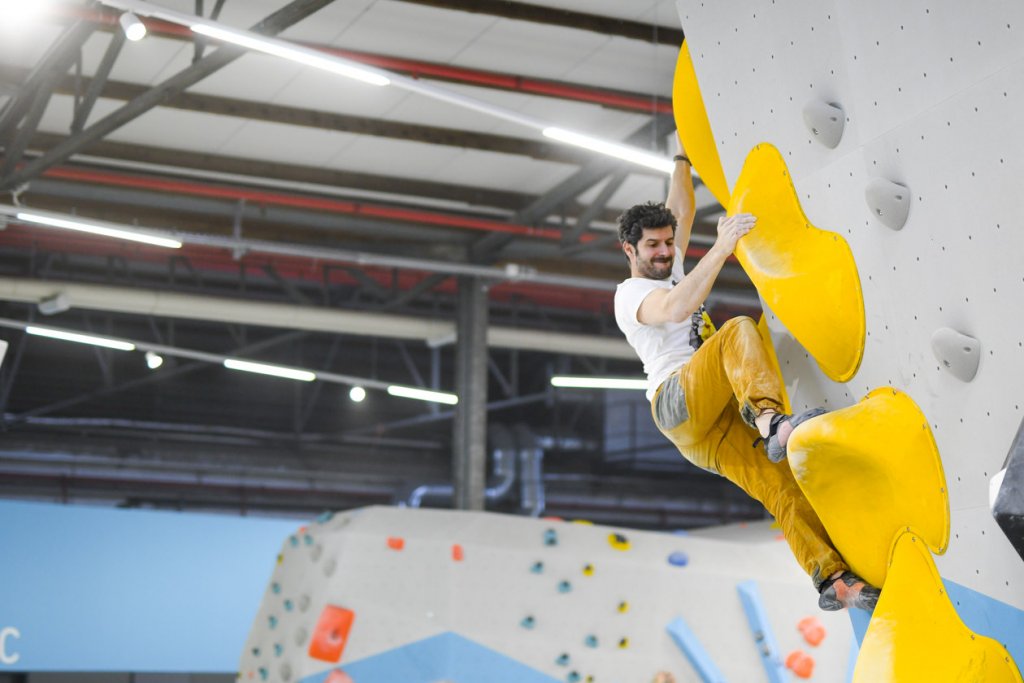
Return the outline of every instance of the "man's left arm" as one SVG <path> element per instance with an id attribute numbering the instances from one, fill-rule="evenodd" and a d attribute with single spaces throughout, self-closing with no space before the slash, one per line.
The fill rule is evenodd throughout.
<path id="1" fill-rule="evenodd" d="M 685 256 L 695 215 L 695 203 L 691 167 L 688 158 L 678 153 L 677 157 L 683 159 L 675 161 L 668 196 L 664 205 L 675 215 L 677 226 L 675 234 L 675 245 Z"/>

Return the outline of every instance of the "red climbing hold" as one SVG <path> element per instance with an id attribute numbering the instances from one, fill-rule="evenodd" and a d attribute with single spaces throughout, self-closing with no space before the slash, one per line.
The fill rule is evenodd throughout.
<path id="1" fill-rule="evenodd" d="M 392 549 L 397 551 L 401 551 L 404 547 L 404 539 L 400 537 L 388 537 L 387 542 L 388 547 Z"/>
<path id="2" fill-rule="evenodd" d="M 321 613 L 310 641 L 309 656 L 315 659 L 332 663 L 336 663 L 341 659 L 355 615 L 353 611 L 333 605 L 326 605 Z"/>
<path id="3" fill-rule="evenodd" d="M 797 677 L 805 679 L 809 678 L 813 675 L 813 671 L 815 664 L 813 657 L 800 650 L 793 650 L 787 657 L 785 663 L 787 667 L 792 670 Z"/>
<path id="4" fill-rule="evenodd" d="M 811 616 L 803 619 L 798 623 L 797 627 L 803 636 L 806 642 L 812 646 L 818 646 L 824 639 L 826 635 L 826 631 L 824 626 L 818 618 Z"/>
<path id="5" fill-rule="evenodd" d="M 452 558 L 454 561 L 461 562 L 464 558 L 464 550 L 460 544 L 453 544 L 452 549 Z"/>

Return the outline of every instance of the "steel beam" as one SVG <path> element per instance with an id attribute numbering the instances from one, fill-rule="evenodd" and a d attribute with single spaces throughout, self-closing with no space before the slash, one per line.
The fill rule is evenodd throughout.
<path id="1" fill-rule="evenodd" d="M 685 39 L 682 29 L 556 8 L 544 7 L 538 4 L 500 0 L 401 0 L 405 2 L 443 9 L 485 14 L 502 18 L 570 28 L 594 32 L 607 36 L 614 36 L 679 47 Z"/>
<path id="2" fill-rule="evenodd" d="M 86 147 L 220 69 L 245 54 L 246 50 L 232 46 L 224 46 L 148 91 L 77 134 L 71 136 L 42 156 L 0 181 L 0 189 L 10 189 L 38 176 L 49 167 L 63 162 Z M 329 4 L 333 0 L 295 0 L 251 28 L 253 32 L 274 36 Z"/>
<path id="3" fill-rule="evenodd" d="M 454 505 L 457 509 L 472 510 L 483 510 L 486 472 L 486 441 L 488 358 L 487 342 L 488 316 L 487 287 L 480 278 L 460 276 L 458 280 L 459 294 L 457 317 L 456 386 L 459 402 L 455 410 L 453 433 L 454 452 L 453 457 Z"/>

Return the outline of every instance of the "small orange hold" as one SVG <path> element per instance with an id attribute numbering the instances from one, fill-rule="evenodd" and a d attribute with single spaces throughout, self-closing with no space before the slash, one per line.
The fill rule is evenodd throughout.
<path id="1" fill-rule="evenodd" d="M 350 675 L 340 669 L 332 670 L 323 683 L 354 683 L 354 682 Z"/>
<path id="2" fill-rule="evenodd" d="M 786 539 L 785 538 L 784 534 L 780 533 L 779 533 L 775 535 L 774 540 L 778 541 L 782 541 Z"/>
<path id="3" fill-rule="evenodd" d="M 452 549 L 452 560 L 459 562 L 463 561 L 464 557 L 464 550 L 460 544 L 453 544 Z"/>
<path id="4" fill-rule="evenodd" d="M 388 547 L 394 550 L 399 551 L 403 550 L 404 546 L 404 539 L 400 537 L 388 537 L 387 542 Z"/>
<path id="5" fill-rule="evenodd" d="M 786 667 L 792 670 L 795 675 L 800 678 L 807 679 L 813 675 L 813 671 L 815 664 L 813 657 L 800 650 L 793 650 L 787 657 L 785 663 Z"/>
<path id="6" fill-rule="evenodd" d="M 816 647 L 823 641 L 826 635 L 826 630 L 824 626 L 817 617 L 806 617 L 799 622 L 797 627 L 803 636 L 806 642 L 812 646 Z"/>

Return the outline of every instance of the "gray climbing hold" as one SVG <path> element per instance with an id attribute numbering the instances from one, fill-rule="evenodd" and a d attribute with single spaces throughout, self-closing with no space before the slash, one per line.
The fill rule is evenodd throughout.
<path id="1" fill-rule="evenodd" d="M 1010 447 L 1004 467 L 1004 473 L 1001 481 L 998 485 L 998 491 L 992 506 L 992 513 L 996 521 L 1022 559 L 1024 559 L 1024 422 L 1023 420 Z"/>
<path id="2" fill-rule="evenodd" d="M 939 328 L 933 333 L 931 341 L 933 353 L 942 366 L 961 381 L 970 382 L 975 376 L 979 366 L 981 354 L 981 345 L 978 340 L 949 328 Z"/>
<path id="3" fill-rule="evenodd" d="M 894 230 L 900 230 L 906 222 L 910 209 L 910 190 L 906 186 L 881 178 L 873 178 L 868 183 L 865 194 L 867 203 L 873 214 L 885 225 Z"/>
<path id="4" fill-rule="evenodd" d="M 839 105 L 832 103 L 827 103 L 820 100 L 811 100 L 804 105 L 803 112 L 803 117 L 805 124 L 815 139 L 830 149 L 837 147 L 843 135 L 845 124 L 845 113 Z"/>

